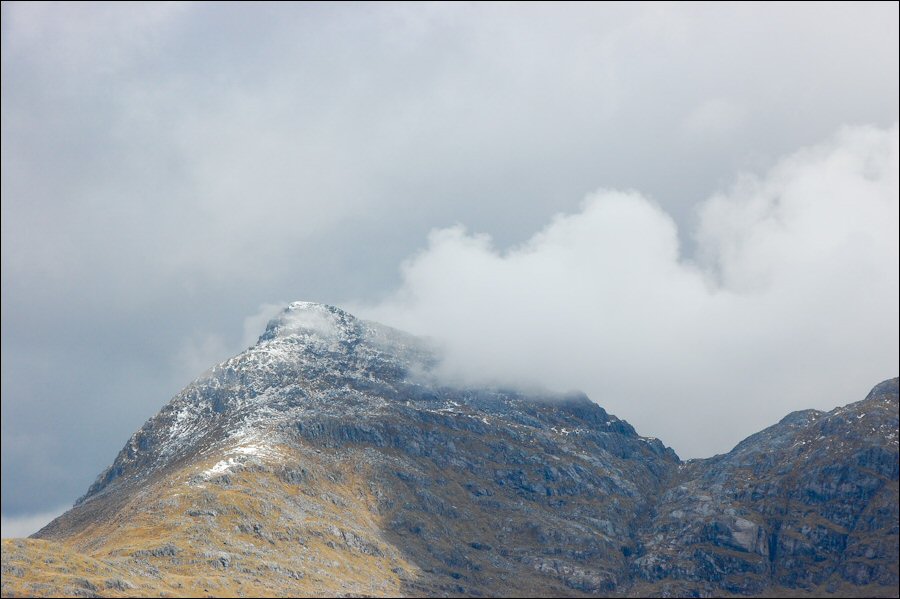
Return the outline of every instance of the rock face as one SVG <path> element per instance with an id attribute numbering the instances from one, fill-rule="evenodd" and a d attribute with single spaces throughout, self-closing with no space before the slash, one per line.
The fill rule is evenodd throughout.
<path id="1" fill-rule="evenodd" d="M 865 400 L 830 412 L 800 411 L 742 442 L 730 454 L 684 463 L 658 440 L 643 437 L 583 395 L 527 394 L 514 390 L 447 387 L 434 378 L 435 352 L 419 339 L 325 305 L 296 302 L 271 322 L 257 344 L 194 381 L 137 432 L 75 507 L 28 540 L 3 541 L 3 595 L 227 595 L 634 595 L 707 596 L 725 593 L 758 594 L 781 590 L 895 595 L 898 582 L 898 379 L 879 384 Z"/>
<path id="2" fill-rule="evenodd" d="M 845 590 L 847 586 L 896 587 L 898 579 L 898 378 L 878 384 L 864 400 L 825 413 L 813 410 L 792 413 L 775 425 L 742 441 L 728 454 L 684 464 L 657 503 L 652 517 L 642 525 L 640 556 L 634 563 L 633 575 L 675 592 L 700 592 L 764 593 L 771 586 L 806 589 Z"/>

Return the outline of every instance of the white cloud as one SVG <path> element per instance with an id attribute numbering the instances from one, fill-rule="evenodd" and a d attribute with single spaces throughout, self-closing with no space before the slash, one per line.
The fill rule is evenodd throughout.
<path id="1" fill-rule="evenodd" d="M 0 525 L 2 538 L 17 538 L 26 537 L 36 532 L 51 521 L 69 509 L 70 506 L 66 505 L 57 508 L 53 510 L 37 513 L 18 516 L 8 516 L 4 515 L 0 516 Z"/>
<path id="2" fill-rule="evenodd" d="M 725 451 L 746 435 L 778 420 L 790 410 L 812 407 L 828 408 L 862 398 L 870 386 L 896 373 L 898 342 L 898 128 L 845 128 L 830 141 L 784 158 L 763 177 L 741 175 L 734 187 L 700 204 L 696 238 L 702 259 L 693 263 L 680 256 L 676 224 L 657 204 L 636 192 L 602 190 L 588 197 L 577 214 L 562 214 L 522 245 L 502 253 L 493 247 L 489 236 L 469 234 L 460 226 L 432 231 L 427 248 L 402 265 L 402 286 L 381 304 L 356 309 L 365 316 L 438 339 L 447 348 L 446 375 L 474 382 L 538 383 L 558 389 L 581 388 L 610 410 L 633 422 L 640 432 L 661 437 L 687 458 Z"/>

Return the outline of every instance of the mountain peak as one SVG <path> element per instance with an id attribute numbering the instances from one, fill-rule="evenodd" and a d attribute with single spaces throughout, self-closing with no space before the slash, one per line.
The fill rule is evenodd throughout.
<path id="1" fill-rule="evenodd" d="M 353 317 L 351 315 L 342 309 L 332 305 L 318 302 L 306 301 L 300 300 L 289 303 L 283 312 L 290 312 L 294 313 L 305 312 L 325 312 L 333 314 L 340 314 Z"/>
<path id="2" fill-rule="evenodd" d="M 185 388 L 137 431 L 77 505 L 20 546 L 3 545 L 3 595 L 74 595 L 111 590 L 137 595 L 381 595 L 714 596 L 729 594 L 821 595 L 830 587 L 846 595 L 897 596 L 897 378 L 877 385 L 867 400 L 827 412 L 803 410 L 746 439 L 727 455 L 684 463 L 658 439 L 646 438 L 583 395 L 454 385 L 435 374 L 441 355 L 421 339 L 317 302 L 293 302 L 272 320 L 256 345 L 213 368 Z M 40 578 L 78 586 L 34 586 L 25 573 L 36 564 L 57 573 Z M 73 576 L 72 563 L 84 564 L 83 547 L 90 550 L 90 572 Z M 45 557 L 54 546 L 62 551 L 49 561 Z"/>
<path id="3" fill-rule="evenodd" d="M 296 301 L 291 303 L 280 313 L 269 321 L 266 329 L 258 341 L 262 342 L 278 338 L 303 337 L 308 337 L 312 336 L 332 340 L 345 338 L 356 331 L 359 322 L 356 317 L 337 307 L 320 303 L 304 301 Z"/>
<path id="4" fill-rule="evenodd" d="M 867 396 L 865 400 L 880 399 L 884 399 L 888 401 L 897 401 L 898 393 L 900 393 L 900 378 L 895 377 L 881 382 L 872 389 Z"/>

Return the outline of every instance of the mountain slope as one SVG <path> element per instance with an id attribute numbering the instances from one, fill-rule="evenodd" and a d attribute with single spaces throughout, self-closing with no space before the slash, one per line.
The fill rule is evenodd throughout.
<path id="1" fill-rule="evenodd" d="M 684 463 L 658 440 L 643 437 L 582 395 L 531 395 L 509 390 L 448 387 L 431 376 L 436 354 L 421 340 L 325 305 L 296 302 L 270 323 L 256 345 L 199 377 L 138 431 L 75 507 L 34 535 L 43 540 L 3 541 L 3 596 L 18 594 L 335 595 L 559 595 L 755 593 L 770 589 L 864 588 L 876 594 L 897 585 L 897 379 L 881 384 L 865 401 L 828 413 L 798 413 L 750 438 L 724 456 Z M 81 576 L 54 577 L 47 574 L 62 560 Z M 62 557 L 48 565 L 37 558 L 48 549 Z"/>
<path id="2" fill-rule="evenodd" d="M 775 425 L 744 440 L 727 454 L 685 464 L 655 507 L 655 515 L 641 533 L 643 555 L 636 560 L 634 572 L 644 579 L 664 582 L 664 587 L 761 593 L 766 587 L 844 589 L 849 585 L 896 586 L 898 578 L 898 379 L 893 379 L 877 385 L 864 400 L 825 413 L 813 410 L 792 413 Z"/>

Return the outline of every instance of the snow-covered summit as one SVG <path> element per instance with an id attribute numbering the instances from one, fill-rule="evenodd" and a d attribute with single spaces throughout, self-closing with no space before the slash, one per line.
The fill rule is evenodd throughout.
<path id="1" fill-rule="evenodd" d="M 555 430 L 578 431 L 582 434 L 619 434 L 637 441 L 635 431 L 583 396 L 575 398 L 497 389 L 459 387 L 434 374 L 441 355 L 425 340 L 380 324 L 358 318 L 337 307 L 301 300 L 290 304 L 270 321 L 255 345 L 210 369 L 174 397 L 159 413 L 134 434 L 111 467 L 99 477 L 84 499 L 99 495 L 115 481 L 142 479 L 173 464 L 234 445 L 236 439 L 255 438 L 271 443 L 294 434 L 300 426 L 308 434 L 320 427 L 337 427 L 345 434 L 368 434 L 369 428 L 433 418 L 459 420 L 466 426 L 535 427 L 555 435 Z M 651 443 L 654 454 L 669 452 L 658 440 Z"/>
<path id="2" fill-rule="evenodd" d="M 271 320 L 255 345 L 210 369 L 187 386 L 133 435 L 112 466 L 98 478 L 85 497 L 93 496 L 127 473 L 138 476 L 145 476 L 187 456 L 227 443 L 236 436 L 259 435 L 271 439 L 277 437 L 276 431 L 321 414 L 340 415 L 352 422 L 388 412 L 399 399 L 425 397 L 421 383 L 409 375 L 414 372 L 419 378 L 437 362 L 436 354 L 428 344 L 413 336 L 377 323 L 362 320 L 337 307 L 314 302 L 296 301 Z"/>
<path id="3" fill-rule="evenodd" d="M 348 340 L 359 337 L 360 322 L 356 317 L 337 307 L 320 303 L 301 301 L 295 301 L 290 304 L 280 313 L 269 321 L 265 330 L 259 339 L 259 343 L 277 338 L 300 337 L 317 337 L 325 339 L 339 339 Z"/>

